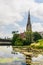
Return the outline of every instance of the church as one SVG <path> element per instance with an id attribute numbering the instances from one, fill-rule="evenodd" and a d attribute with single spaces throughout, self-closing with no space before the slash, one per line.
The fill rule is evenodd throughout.
<path id="1" fill-rule="evenodd" d="M 26 27 L 26 31 L 32 31 L 32 28 L 30 18 L 30 10 L 28 14 L 28 19 Z M 20 33 L 20 37 L 23 38 L 25 38 L 25 33 L 23 32 L 24 33 Z M 43 39 L 43 30 L 42 32 L 38 32 L 42 37 Z M 36 32 L 37 32 L 37 31 L 36 30 Z"/>
<path id="2" fill-rule="evenodd" d="M 26 27 L 26 31 L 32 31 L 31 25 L 30 16 L 30 11 L 28 14 L 28 19 Z M 25 38 L 25 33 L 23 32 L 24 33 L 20 33 L 20 37 L 23 38 Z"/>

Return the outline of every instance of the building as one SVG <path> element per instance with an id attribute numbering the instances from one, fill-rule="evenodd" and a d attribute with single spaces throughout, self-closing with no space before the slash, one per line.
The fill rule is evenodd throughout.
<path id="1" fill-rule="evenodd" d="M 28 14 L 28 19 L 26 27 L 26 31 L 32 31 L 31 25 L 30 16 L 30 11 Z M 20 33 L 20 37 L 23 38 L 25 38 L 25 33 L 23 32 L 24 33 Z"/>
<path id="2" fill-rule="evenodd" d="M 26 27 L 26 31 L 32 31 L 31 24 L 30 17 L 30 13 L 29 11 L 28 18 L 28 19 Z"/>

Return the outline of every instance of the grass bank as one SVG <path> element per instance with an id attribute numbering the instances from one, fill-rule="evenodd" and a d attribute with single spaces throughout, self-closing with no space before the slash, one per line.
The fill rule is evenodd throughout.
<path id="1" fill-rule="evenodd" d="M 30 47 L 41 49 L 43 49 L 43 39 L 42 39 L 38 40 L 38 41 L 31 44 Z"/>

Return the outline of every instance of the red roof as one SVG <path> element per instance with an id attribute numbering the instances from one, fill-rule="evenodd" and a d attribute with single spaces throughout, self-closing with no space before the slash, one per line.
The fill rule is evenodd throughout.
<path id="1" fill-rule="evenodd" d="M 20 33 L 20 37 L 23 38 L 25 38 L 25 33 Z"/>

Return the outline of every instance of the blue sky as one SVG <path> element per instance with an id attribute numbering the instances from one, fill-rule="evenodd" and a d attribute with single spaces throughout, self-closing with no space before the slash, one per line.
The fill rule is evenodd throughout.
<path id="1" fill-rule="evenodd" d="M 12 37 L 12 31 L 16 31 L 17 30 L 21 33 L 25 31 L 26 29 L 26 23 L 27 25 L 29 10 L 30 12 L 30 16 L 32 28 L 33 31 L 39 31 L 37 32 L 43 31 L 43 0 L 0 0 L 0 37 L 4 38 L 5 37 Z"/>
<path id="2" fill-rule="evenodd" d="M 35 2 L 39 3 L 43 3 L 43 0 L 35 0 Z"/>

